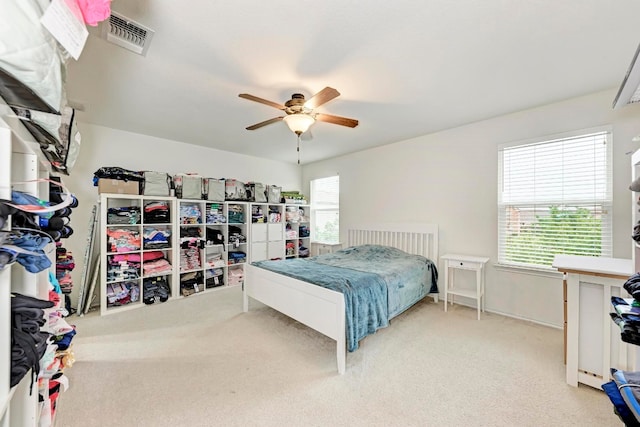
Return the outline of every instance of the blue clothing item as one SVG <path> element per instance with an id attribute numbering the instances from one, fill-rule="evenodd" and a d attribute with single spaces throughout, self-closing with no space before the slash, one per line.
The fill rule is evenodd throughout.
<path id="1" fill-rule="evenodd" d="M 0 247 L 0 270 L 4 268 L 7 265 L 9 265 L 15 262 L 16 262 L 17 256 L 17 252 L 6 247 Z"/>
<path id="2" fill-rule="evenodd" d="M 59 350 L 66 350 L 69 346 L 71 343 L 72 339 L 76 334 L 76 333 L 75 329 L 71 331 L 61 336 L 62 337 L 57 337 L 56 340 L 55 344 L 57 344 Z"/>
<path id="3" fill-rule="evenodd" d="M 47 207 L 51 205 L 47 202 L 27 193 L 22 192 L 13 190 L 12 193 L 12 201 L 17 204 L 22 205 L 33 205 Z"/>
<path id="4" fill-rule="evenodd" d="M 54 272 L 49 271 L 48 275 L 49 281 L 53 287 L 55 292 L 58 294 L 62 294 L 62 291 L 58 281 L 56 277 L 53 273 Z"/>
<path id="5" fill-rule="evenodd" d="M 18 247 L 23 250 L 33 252 L 31 253 L 18 253 L 16 261 L 24 267 L 28 271 L 32 273 L 40 272 L 48 268 L 52 265 L 50 260 L 43 251 L 47 244 L 51 243 L 51 239 L 42 235 L 27 233 L 22 233 L 19 235 L 15 236 L 12 240 L 13 245 Z"/>

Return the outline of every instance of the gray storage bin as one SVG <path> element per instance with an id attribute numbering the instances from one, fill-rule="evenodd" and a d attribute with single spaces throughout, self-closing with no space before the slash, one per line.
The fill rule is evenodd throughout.
<path id="1" fill-rule="evenodd" d="M 183 199 L 202 199 L 203 193 L 203 186 L 202 177 L 198 175 L 180 174 L 174 175 L 174 181 L 176 197 Z"/>
<path id="2" fill-rule="evenodd" d="M 253 182 L 247 183 L 247 189 L 248 197 L 249 201 L 252 201 L 262 203 L 267 203 L 266 189 L 265 185 L 261 183 Z"/>
<path id="3" fill-rule="evenodd" d="M 214 201 L 225 201 L 225 179 L 207 178 L 203 178 L 203 182 L 205 190 L 205 195 L 207 200 Z"/>
<path id="4" fill-rule="evenodd" d="M 170 175 L 164 172 L 146 171 L 142 174 L 144 174 L 143 190 L 142 194 L 150 196 L 170 196 L 170 190 L 172 186 L 172 179 Z"/>
<path id="5" fill-rule="evenodd" d="M 248 200 L 247 196 L 246 185 L 242 182 L 235 179 L 225 179 L 225 200 L 240 201 L 244 201 Z"/>
<path id="6" fill-rule="evenodd" d="M 281 203 L 281 195 L 282 187 L 273 185 L 268 185 L 267 188 L 267 199 L 268 203 Z"/>

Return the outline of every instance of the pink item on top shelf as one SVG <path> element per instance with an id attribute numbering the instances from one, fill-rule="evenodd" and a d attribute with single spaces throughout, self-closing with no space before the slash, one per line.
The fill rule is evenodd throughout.
<path id="1" fill-rule="evenodd" d="M 80 8 L 85 23 L 91 26 L 97 26 L 98 23 L 107 19 L 111 13 L 111 7 L 110 9 L 111 0 L 75 0 Z"/>

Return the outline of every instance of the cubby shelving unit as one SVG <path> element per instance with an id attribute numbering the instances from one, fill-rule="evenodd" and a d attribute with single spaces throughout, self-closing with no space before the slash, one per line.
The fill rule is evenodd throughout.
<path id="1" fill-rule="evenodd" d="M 251 240 L 250 256 L 251 262 L 264 260 L 283 259 L 285 258 L 284 218 L 285 208 L 284 204 L 258 203 L 250 203 L 251 215 L 250 240 Z"/>
<path id="2" fill-rule="evenodd" d="M 310 230 L 310 205 L 285 204 L 285 234 L 286 238 L 285 251 L 287 258 L 304 258 L 309 256 L 311 243 Z"/>
<path id="3" fill-rule="evenodd" d="M 101 228 L 101 270 L 101 315 L 142 307 L 152 300 L 154 304 L 161 301 L 156 295 L 151 286 L 145 286 L 145 282 L 161 280 L 168 288 L 168 298 L 175 298 L 177 291 L 176 269 L 177 263 L 177 238 L 175 228 L 177 207 L 175 197 L 144 196 L 119 194 L 100 194 Z M 145 241 L 145 235 L 161 234 L 166 242 L 159 244 Z M 157 206 L 164 211 L 168 208 L 168 214 L 160 218 L 150 214 Z M 144 265 L 144 260 L 150 262 L 155 261 L 153 268 L 150 264 Z"/>
<path id="4" fill-rule="evenodd" d="M 187 296 L 225 287 L 242 285 L 244 278 L 244 265 L 248 259 L 248 203 L 229 201 L 224 202 L 201 200 L 178 199 L 179 215 L 178 223 L 180 239 L 179 274 L 179 296 Z"/>

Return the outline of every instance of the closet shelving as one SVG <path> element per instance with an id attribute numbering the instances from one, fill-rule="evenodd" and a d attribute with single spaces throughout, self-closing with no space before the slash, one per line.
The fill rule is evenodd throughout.
<path id="1" fill-rule="evenodd" d="M 101 270 L 101 314 L 104 315 L 162 302 L 177 295 L 176 267 L 177 263 L 177 238 L 175 228 L 177 207 L 175 198 L 116 194 L 101 194 L 100 201 L 101 223 Z"/>
<path id="2" fill-rule="evenodd" d="M 224 202 L 216 201 L 178 199 L 180 240 L 179 273 L 179 295 L 187 296 L 225 287 L 241 285 L 244 279 L 244 265 L 247 261 L 249 251 L 248 236 L 248 203 L 229 201 Z"/>
<path id="3" fill-rule="evenodd" d="M 285 259 L 285 238 L 284 233 L 285 227 L 284 222 L 285 208 L 285 204 L 260 203 L 250 202 L 251 216 L 251 222 L 250 233 L 251 247 L 250 254 L 251 262 L 263 260 L 276 259 Z"/>
<path id="4" fill-rule="evenodd" d="M 640 223 L 640 192 L 632 192 L 632 222 L 634 227 Z M 640 175 L 640 150 L 636 150 L 632 155 L 631 165 L 632 167 L 632 181 L 636 180 Z M 632 252 L 632 256 L 634 268 L 634 271 L 640 272 L 640 244 L 632 240 L 633 245 Z"/>
<path id="5" fill-rule="evenodd" d="M 38 387 L 36 383 L 30 392 L 31 375 L 27 373 L 20 383 L 10 389 L 11 355 L 11 308 L 10 299 L 11 292 L 16 292 L 42 299 L 48 300 L 48 283 L 47 272 L 36 274 L 27 273 L 21 265 L 13 264 L 0 271 L 0 427 L 25 426 L 38 426 L 40 416 L 40 406 L 38 400 Z M 0 117 L 0 198 L 11 199 L 11 188 L 25 191 L 44 199 L 48 197 L 48 186 L 36 183 L 16 184 L 22 182 L 47 177 L 49 172 L 48 164 L 40 152 L 39 146 L 23 126 L 14 119 Z M 52 245 L 46 249 L 55 252 Z"/>
<path id="6" fill-rule="evenodd" d="M 286 241 L 285 248 L 285 253 L 287 258 L 303 258 L 309 256 L 311 243 L 310 232 L 310 205 L 285 204 L 285 219 L 286 223 L 285 230 Z"/>

